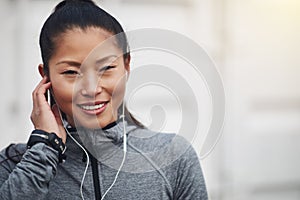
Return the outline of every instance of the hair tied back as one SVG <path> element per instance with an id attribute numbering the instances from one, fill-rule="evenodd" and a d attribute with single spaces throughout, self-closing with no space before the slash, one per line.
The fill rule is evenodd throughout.
<path id="1" fill-rule="evenodd" d="M 97 5 L 91 0 L 65 0 L 61 1 L 55 8 L 54 11 L 56 11 L 69 4 L 84 3 L 89 3 L 95 5 Z"/>

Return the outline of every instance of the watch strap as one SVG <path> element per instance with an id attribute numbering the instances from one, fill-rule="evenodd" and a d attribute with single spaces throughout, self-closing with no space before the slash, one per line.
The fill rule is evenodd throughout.
<path id="1" fill-rule="evenodd" d="M 58 151 L 59 155 L 59 162 L 61 163 L 66 160 L 66 154 L 65 156 L 66 147 L 61 138 L 59 137 L 54 133 L 49 133 L 45 131 L 38 129 L 34 129 L 36 130 L 33 130 L 27 143 L 27 147 L 28 149 L 38 143 L 43 143 L 51 147 L 57 151 Z"/>

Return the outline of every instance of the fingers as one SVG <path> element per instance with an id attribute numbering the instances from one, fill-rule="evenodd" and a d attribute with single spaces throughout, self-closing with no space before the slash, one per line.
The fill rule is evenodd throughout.
<path id="1" fill-rule="evenodd" d="M 40 129 L 46 131 L 58 130 L 56 120 L 55 122 L 54 116 L 51 110 L 50 106 L 46 100 L 45 94 L 47 90 L 51 87 L 51 83 L 47 81 L 49 79 L 45 76 L 36 87 L 32 93 L 33 105 L 33 107 L 31 115 L 31 120 L 33 124 L 36 129 Z"/>
<path id="2" fill-rule="evenodd" d="M 54 105 L 52 109 L 46 100 L 46 99 L 45 95 L 47 90 L 51 88 L 51 84 L 52 83 L 48 82 L 48 78 L 45 76 L 39 83 L 36 87 L 32 93 L 33 103 L 33 109 L 31 115 L 31 120 L 34 125 L 35 128 L 43 130 L 47 132 L 53 132 L 57 134 L 65 143 L 66 139 L 66 134 L 65 130 L 63 126 L 63 123 L 60 117 L 59 109 L 57 105 Z"/>
<path id="3" fill-rule="evenodd" d="M 33 103 L 34 108 L 42 106 L 47 102 L 45 95 L 46 95 L 46 91 L 51 87 L 51 83 L 46 81 L 48 81 L 48 78 L 45 76 L 36 87 L 34 91 L 32 93 Z"/>

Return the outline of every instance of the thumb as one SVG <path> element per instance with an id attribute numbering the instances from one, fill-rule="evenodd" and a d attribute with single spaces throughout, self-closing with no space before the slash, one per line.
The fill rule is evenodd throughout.
<path id="1" fill-rule="evenodd" d="M 59 130 L 58 136 L 61 137 L 64 143 L 66 142 L 66 134 L 63 124 L 60 113 L 58 106 L 55 103 L 52 107 L 52 111 L 56 120 Z"/>

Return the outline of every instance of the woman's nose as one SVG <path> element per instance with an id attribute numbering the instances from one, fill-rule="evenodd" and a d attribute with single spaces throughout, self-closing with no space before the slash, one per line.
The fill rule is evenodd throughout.
<path id="1" fill-rule="evenodd" d="M 100 93 L 101 93 L 102 89 L 100 82 L 100 77 L 94 74 L 86 74 L 86 75 L 82 77 L 81 94 L 84 96 L 93 97 Z"/>

